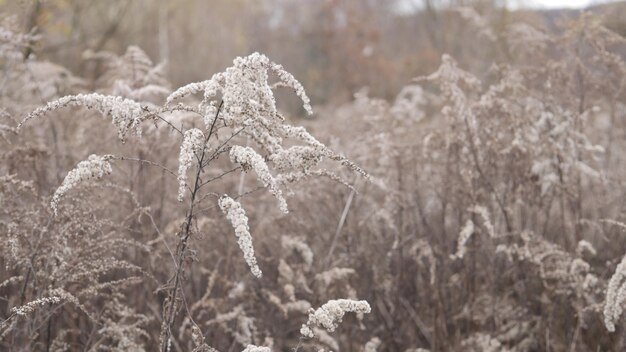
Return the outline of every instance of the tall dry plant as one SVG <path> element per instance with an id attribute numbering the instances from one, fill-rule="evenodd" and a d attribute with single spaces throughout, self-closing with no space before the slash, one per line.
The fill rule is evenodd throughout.
<path id="1" fill-rule="evenodd" d="M 63 96 L 32 111 L 19 125 L 5 129 L 13 134 L 63 116 L 64 108 L 75 107 L 93 111 L 111 120 L 121 142 L 134 141 L 140 157 L 119 155 L 120 149 L 108 148 L 113 154 L 92 154 L 68 172 L 51 196 L 40 197 L 35 186 L 11 174 L 3 176 L 3 197 L 8 200 L 2 225 L 7 231 L 6 265 L 14 273 L 0 287 L 21 286 L 21 295 L 8 301 L 11 314 L 2 321 L 2 336 L 7 346 L 29 346 L 36 349 L 62 349 L 77 344 L 89 349 L 140 350 L 153 338 L 147 328 L 154 323 L 154 318 L 135 311 L 132 302 L 135 298 L 125 296 L 125 290 L 146 280 L 159 283 L 155 276 L 127 260 L 116 259 L 116 254 L 138 258 L 136 251 L 152 251 L 156 243 L 163 243 L 172 262 L 170 278 L 155 291 L 163 297 L 160 318 L 160 350 L 182 349 L 172 330 L 183 315 L 196 350 L 211 350 L 192 314 L 195 308 L 186 302 L 184 287 L 192 262 L 203 255 L 190 247 L 190 241 L 205 231 L 211 236 L 218 236 L 210 228 L 202 230 L 199 224 L 219 209 L 231 225 L 246 263 L 255 277 L 262 278 L 262 266 L 257 261 L 247 215 L 240 200 L 265 188 L 275 198 L 281 214 L 289 213 L 286 199 L 301 182 L 318 176 L 349 184 L 324 167 L 323 160 L 335 161 L 367 179 L 368 175 L 352 162 L 325 146 L 303 128 L 287 124 L 276 106 L 273 90 L 281 87 L 292 88 L 301 99 L 306 113 L 313 113 L 302 84 L 279 65 L 258 53 L 235 59 L 232 67 L 208 80 L 187 85 L 171 92 L 162 75 L 162 66 L 155 66 L 140 48 L 131 47 L 123 57 L 98 52 L 87 59 L 105 63 L 105 73 L 98 83 L 99 92 Z M 186 203 L 183 218 L 175 217 L 176 226 L 169 219 L 163 232 L 150 207 L 142 206 L 132 189 L 146 191 L 141 184 L 131 180 L 130 189 L 108 182 L 134 175 L 144 177 L 143 173 L 124 167 L 126 162 L 147 166 L 177 182 L 177 202 Z M 330 329 L 324 314 L 340 314 L 332 319 L 336 325 L 345 311 L 353 311 L 350 300 L 340 300 L 336 308 L 332 302 L 311 314 L 308 325 L 321 324 Z M 156 152 L 149 147 L 155 143 L 171 148 L 179 144 L 177 172 L 165 163 L 143 155 Z M 259 184 L 249 191 L 233 190 L 224 180 L 230 177 L 241 181 L 252 170 Z M 66 305 L 72 306 L 72 314 L 84 315 L 66 329 L 56 328 L 54 321 Z M 110 216 L 101 217 L 110 197 L 130 199 L 129 213 L 113 211 Z M 146 227 L 159 235 L 146 244 L 124 236 L 125 232 L 136 233 Z M 162 194 L 158 220 L 168 219 L 162 202 L 167 193 L 163 188 L 153 188 L 148 195 Z M 83 132 L 85 125 L 74 120 L 64 130 Z M 89 141 L 89 148 L 108 142 L 97 137 Z M 250 338 L 238 339 L 252 351 L 256 348 Z M 366 301 L 357 302 L 359 312 L 370 312 Z M 177 237 L 173 251 L 164 236 Z M 22 192 L 35 198 L 30 202 L 20 202 Z M 190 96 L 202 92 L 202 101 L 194 103 Z M 308 304 L 298 312 L 305 313 L 312 307 Z M 89 115 L 72 108 L 73 114 Z M 93 326 L 90 333 L 83 325 Z M 164 181 L 153 186 L 169 184 Z"/>

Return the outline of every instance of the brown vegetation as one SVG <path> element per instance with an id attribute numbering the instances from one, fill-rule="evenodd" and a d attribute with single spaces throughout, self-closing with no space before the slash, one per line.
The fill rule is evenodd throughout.
<path id="1" fill-rule="evenodd" d="M 137 350 L 211 351 L 288 351 L 620 351 L 626 348 L 626 331 L 622 315 L 626 286 L 624 181 L 626 177 L 626 41 L 620 3 L 578 14 L 509 11 L 484 1 L 453 9 L 426 0 L 419 11 L 400 11 L 384 1 L 312 1 L 303 7 L 284 1 L 154 1 L 141 12 L 138 3 L 120 0 L 89 5 L 81 0 L 4 4 L 5 13 L 0 33 L 0 349 L 12 351 Z M 311 119 L 300 117 L 309 109 L 307 97 L 296 79 L 301 79 L 316 111 Z M 172 88 L 200 79 L 210 79 L 178 90 Z M 141 14 L 134 22 L 123 19 L 130 14 Z M 255 49 L 286 67 L 274 65 Z M 186 17 L 189 10 L 208 15 Z"/>

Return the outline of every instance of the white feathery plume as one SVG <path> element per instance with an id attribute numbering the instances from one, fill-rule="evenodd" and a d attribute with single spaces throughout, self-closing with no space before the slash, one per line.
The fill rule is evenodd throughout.
<path id="1" fill-rule="evenodd" d="M 37 307 L 46 305 L 59 303 L 61 302 L 61 298 L 57 296 L 52 296 L 48 297 L 43 297 L 33 301 L 27 303 L 21 306 L 11 308 L 11 313 L 21 316 L 25 316 L 35 311 Z"/>
<path id="2" fill-rule="evenodd" d="M 626 295 L 626 282 L 624 281 L 626 278 L 626 255 L 618 265 L 615 272 L 611 278 L 608 285 L 605 302 L 604 311 L 604 322 L 608 331 L 613 332 L 615 331 L 615 324 L 619 319 L 623 311 L 623 306 Z"/>
<path id="3" fill-rule="evenodd" d="M 272 62 L 270 64 L 271 69 L 287 87 L 291 87 L 301 99 L 303 103 L 303 107 L 309 115 L 313 114 L 312 108 L 310 104 L 310 100 L 306 94 L 304 88 L 300 82 L 290 73 L 284 70 L 283 66 Z"/>
<path id="4" fill-rule="evenodd" d="M 335 153 L 322 143 L 320 142 L 314 137 L 303 127 L 298 127 L 287 125 L 282 125 L 282 132 L 285 137 L 295 138 L 300 140 L 314 148 L 317 154 L 339 162 L 343 165 L 347 167 L 352 171 L 362 175 L 366 180 L 371 181 L 371 176 L 351 161 L 344 157 Z"/>
<path id="5" fill-rule="evenodd" d="M 458 258 L 462 259 L 465 254 L 467 249 L 466 245 L 471 236 L 474 232 L 474 224 L 469 218 L 459 234 L 457 246 L 457 253 L 451 256 L 453 258 Z"/>
<path id="6" fill-rule="evenodd" d="M 96 93 L 65 96 L 49 103 L 44 106 L 37 109 L 30 113 L 18 126 L 18 130 L 29 120 L 40 117 L 52 111 L 68 106 L 81 106 L 90 109 L 98 110 L 101 114 L 112 117 L 112 122 L 117 129 L 119 138 L 123 140 L 129 130 L 134 130 L 136 135 L 141 136 L 141 129 L 140 124 L 142 120 L 143 112 L 142 105 L 135 101 L 117 96 L 105 95 Z"/>
<path id="7" fill-rule="evenodd" d="M 330 300 L 315 311 L 311 310 L 309 314 L 308 321 L 302 325 L 300 332 L 303 337 L 307 338 L 311 338 L 315 336 L 312 328 L 316 326 L 322 327 L 329 332 L 333 332 L 338 326 L 346 312 L 362 313 L 370 313 L 371 309 L 369 303 L 363 300 L 359 301 L 348 299 L 340 299 L 336 300 Z"/>
<path id="8" fill-rule="evenodd" d="M 182 203 L 184 196 L 187 185 L 187 172 L 192 164 L 194 156 L 203 146 L 205 137 L 201 130 L 194 128 L 185 132 L 182 144 L 180 150 L 179 159 L 178 180 L 179 184 L 178 195 L 178 201 Z"/>
<path id="9" fill-rule="evenodd" d="M 284 213 L 288 213 L 288 209 L 287 204 L 277 183 L 271 174 L 267 165 L 262 156 L 257 153 L 251 147 L 233 146 L 230 151 L 230 160 L 234 163 L 238 163 L 243 167 L 244 171 L 251 168 L 257 175 L 257 177 L 262 184 L 269 189 L 269 192 L 277 198 L 279 202 L 279 208 Z"/>
<path id="10" fill-rule="evenodd" d="M 60 200 L 67 192 L 81 183 L 90 179 L 99 179 L 113 171 L 109 160 L 113 159 L 113 156 L 109 155 L 100 156 L 91 154 L 88 159 L 80 162 L 74 169 L 69 172 L 63 181 L 62 185 L 55 191 L 51 201 L 51 206 L 56 216 L 58 209 L 58 204 Z"/>
<path id="11" fill-rule="evenodd" d="M 479 205 L 477 205 L 469 209 L 470 211 L 475 213 L 479 215 L 482 219 L 483 220 L 483 224 L 487 230 L 488 235 L 492 238 L 495 238 L 496 236 L 494 227 L 491 221 L 491 219 L 489 211 L 486 207 Z"/>
<path id="12" fill-rule="evenodd" d="M 178 88 L 178 89 L 169 95 L 166 99 L 166 104 L 168 105 L 172 104 L 174 100 L 180 99 L 186 96 L 190 95 L 195 94 L 201 91 L 204 91 L 207 85 L 209 84 L 210 80 L 206 80 L 199 82 L 193 82 Z"/>
<path id="13" fill-rule="evenodd" d="M 247 345 L 247 347 L 241 352 L 271 352 L 271 350 L 269 347 L 265 347 L 252 345 Z"/>
<path id="14" fill-rule="evenodd" d="M 270 160 L 276 169 L 281 171 L 292 170 L 304 170 L 308 171 L 319 163 L 323 155 L 316 151 L 316 149 L 310 146 L 293 146 L 286 149 L 281 149 L 270 155 Z"/>
<path id="15" fill-rule="evenodd" d="M 577 248 L 577 252 L 581 257 L 585 252 L 590 254 L 590 256 L 594 256 L 598 253 L 597 252 L 593 245 L 589 242 L 585 240 L 580 240 L 578 243 Z"/>
<path id="16" fill-rule="evenodd" d="M 239 202 L 226 195 L 223 195 L 218 202 L 219 207 L 226 216 L 235 230 L 235 234 L 238 240 L 238 244 L 244 255 L 244 259 L 250 268 L 253 275 L 259 278 L 262 276 L 262 272 L 258 266 L 253 247 L 251 235 L 249 231 L 248 220 L 244 210 Z"/>
<path id="17" fill-rule="evenodd" d="M 167 97 L 166 101 L 166 105 L 171 105 L 174 101 L 182 98 L 186 96 L 198 93 L 202 91 L 204 96 L 202 102 L 198 105 L 203 114 L 203 119 L 206 127 L 210 126 L 217 113 L 217 104 L 213 99 L 220 91 L 224 91 L 225 77 L 225 73 L 216 73 L 208 80 L 188 84 L 179 88 Z"/>

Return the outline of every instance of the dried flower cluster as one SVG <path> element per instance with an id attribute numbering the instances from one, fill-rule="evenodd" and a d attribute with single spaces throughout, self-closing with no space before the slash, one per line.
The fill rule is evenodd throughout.
<path id="1" fill-rule="evenodd" d="M 615 325 L 620 318 L 623 312 L 623 307 L 626 297 L 626 283 L 624 283 L 626 276 L 626 259 L 623 259 L 618 265 L 608 284 L 604 306 L 604 322 L 607 329 L 613 333 L 615 330 Z"/>
<path id="2" fill-rule="evenodd" d="M 318 326 L 322 327 L 328 331 L 333 333 L 341 321 L 346 312 L 353 312 L 358 314 L 371 313 L 371 308 L 367 301 L 358 301 L 347 299 L 341 299 L 337 300 L 331 300 L 326 303 L 316 310 L 311 310 L 307 321 L 300 330 L 301 335 L 307 338 L 313 338 L 315 335 L 312 329 L 314 326 Z"/>
<path id="3" fill-rule="evenodd" d="M 241 206 L 241 204 L 228 196 L 226 194 L 220 198 L 219 203 L 220 208 L 232 225 L 235 230 L 235 234 L 237 238 L 239 246 L 250 269 L 253 275 L 260 278 L 262 273 L 257 264 L 256 258 L 254 254 L 254 249 L 252 245 L 252 238 L 249 231 L 248 220 L 244 210 Z"/>
<path id="4" fill-rule="evenodd" d="M 61 298 L 54 296 L 50 297 L 44 297 L 28 303 L 22 306 L 12 308 L 11 311 L 15 314 L 22 316 L 25 316 L 33 312 L 38 306 L 42 306 L 50 304 L 55 304 L 61 302 Z"/>
<path id="5" fill-rule="evenodd" d="M 179 184 L 178 193 L 178 201 L 182 202 L 188 185 L 187 182 L 188 176 L 187 174 L 189 169 L 192 165 L 194 158 L 198 157 L 197 153 L 204 147 L 205 137 L 202 131 L 194 128 L 186 131 L 180 149 L 179 157 L 178 180 Z"/>
<path id="6" fill-rule="evenodd" d="M 110 161 L 113 157 L 109 155 L 100 156 L 91 154 L 88 159 L 80 162 L 74 169 L 70 171 L 64 179 L 62 184 L 55 192 L 51 201 L 51 207 L 57 215 L 59 201 L 64 197 L 67 192 L 81 183 L 94 179 L 99 179 L 112 172 Z"/>
<path id="7" fill-rule="evenodd" d="M 337 160 L 367 177 L 363 171 L 319 142 L 304 129 L 283 124 L 285 119 L 277 110 L 273 89 L 280 86 L 291 87 L 302 100 L 305 111 L 312 113 L 309 100 L 301 84 L 281 67 L 258 53 L 235 59 L 231 68 L 207 81 L 188 85 L 170 94 L 164 106 L 159 107 L 153 102 L 168 91 L 168 83 L 162 79 L 161 66 L 154 66 L 143 50 L 131 46 L 122 57 L 104 53 L 87 53 L 88 60 L 103 62 L 108 71 L 98 82 L 103 85 L 102 93 L 78 94 L 58 98 L 28 114 L 16 128 L 8 126 L 5 130 L 23 132 L 26 123 L 68 106 L 85 107 L 111 118 L 119 138 L 125 141 L 130 131 L 140 137 L 145 130 L 151 133 L 136 141 L 139 149 L 154 142 L 174 147 L 176 143 L 158 141 L 169 137 L 157 130 L 163 123 L 181 138 L 177 173 L 171 171 L 166 163 L 126 156 L 92 155 L 70 171 L 52 197 L 51 205 L 56 215 L 62 198 L 89 199 L 77 186 L 87 181 L 100 179 L 112 172 L 111 160 L 120 160 L 121 174 L 128 171 L 121 161 L 135 161 L 141 165 L 156 166 L 166 174 L 176 177 L 178 187 L 177 200 L 182 201 L 188 189 L 192 192 L 184 221 L 174 218 L 179 236 L 174 257 L 176 264 L 169 280 L 162 289 L 166 294 L 162 307 L 160 343 L 162 351 L 170 350 L 175 342 L 172 331 L 181 302 L 181 288 L 187 277 L 188 258 L 193 258 L 195 250 L 190 247 L 204 218 L 199 221 L 198 214 L 209 209 L 203 203 L 216 194 L 206 189 L 218 180 L 238 170 L 254 170 L 260 184 L 279 200 L 279 209 L 285 214 L 288 210 L 282 189 L 286 184 L 319 175 L 329 175 L 331 179 L 341 180 L 325 169 L 313 170 L 326 157 Z M 71 274 L 66 280 L 90 284 L 73 293 L 53 288 L 47 294 L 12 308 L 15 316 L 37 315 L 37 308 L 57 303 L 68 302 L 90 319 L 101 319 L 103 326 L 97 333 L 118 350 L 143 350 L 141 339 L 148 337 L 142 327 L 152 320 L 122 304 L 120 291 L 142 281 L 141 276 L 157 279 L 140 267 L 112 257 L 95 259 L 83 264 L 79 272 Z M 225 194 L 216 203 L 232 226 L 244 258 L 254 276 L 260 278 L 262 274 L 256 259 L 246 213 L 237 199 Z M 139 226 L 147 219 L 151 229 L 162 235 L 151 209 L 143 206 L 129 190 L 115 184 L 100 183 L 91 189 L 93 196 L 99 196 L 98 188 L 107 188 L 129 195 L 133 210 L 117 226 L 114 219 L 108 226 L 113 227 L 97 247 L 136 244 L 110 236 L 124 233 L 118 229 Z M 244 315 L 243 305 L 229 313 L 220 313 L 211 322 L 229 330 L 246 351 L 270 351 L 269 347 L 254 346 L 258 334 L 256 319 Z M 296 299 L 296 287 L 305 283 L 304 271 L 297 269 L 297 276 L 289 266 L 282 266 L 293 272 L 284 286 L 288 297 L 284 304 L 279 297 L 270 295 L 275 303 L 285 314 L 306 313 L 311 306 L 308 300 Z M 213 351 L 199 327 L 189 314 L 181 327 L 181 337 L 191 333 L 194 351 Z M 24 240 L 16 224 L 10 224 L 8 253 L 17 267 L 24 264 Z M 95 318 L 86 297 L 97 296 L 107 289 L 114 293 L 108 306 L 111 312 Z M 313 264 L 313 251 L 300 240 L 283 237 L 283 246 L 300 253 L 309 271 Z M 79 216 L 79 205 L 68 201 L 64 209 L 64 218 L 53 221 L 69 221 L 90 216 L 95 209 Z M 203 92 L 203 98 L 197 106 L 172 103 L 188 95 Z M 100 276 L 118 270 L 140 274 L 132 276 L 100 281 Z M 68 225 L 68 229 L 91 234 L 103 229 L 105 222 L 93 228 L 81 229 L 82 224 Z M 245 294 L 246 285 L 236 285 L 227 296 L 235 301 Z M 228 171 L 219 158 L 227 152 L 237 167 Z M 61 260 L 51 277 L 76 265 Z M 21 275 L 3 281 L 0 287 L 13 285 L 25 277 Z M 306 145 L 283 147 L 285 139 L 292 139 Z M 281 84 L 270 86 L 269 73 L 275 74 Z M 56 346 L 63 348 L 66 335 L 60 335 Z M 197 127 L 194 120 L 197 115 L 202 117 L 203 127 Z M 248 138 L 247 146 L 239 146 L 239 137 Z M 193 305 L 191 311 L 202 312 L 205 306 Z M 167 225 L 163 232 L 169 233 L 177 231 Z M 63 246 L 71 240 L 64 237 L 58 245 Z M 190 169 L 198 170 L 190 181 Z M 124 224 L 131 219 L 137 219 L 134 225 Z M 227 325 L 231 322 L 237 322 L 234 330 Z M 272 340 L 266 340 L 263 345 L 272 345 Z M 7 177 L 6 182 L 20 186 Z M 142 124 L 152 120 L 155 125 Z M 18 186 L 19 191 L 31 189 Z M 73 256 L 69 250 L 64 256 Z M 278 175 L 272 175 L 271 167 Z"/>
<path id="8" fill-rule="evenodd" d="M 271 349 L 267 347 L 261 347 L 253 345 L 249 345 L 241 352 L 271 352 Z"/>
<path id="9" fill-rule="evenodd" d="M 457 244 L 457 252 L 451 257 L 458 258 L 463 258 L 467 250 L 467 243 L 474 232 L 474 223 L 468 219 L 459 234 Z"/>
<path id="10" fill-rule="evenodd" d="M 261 155 L 257 153 L 251 147 L 232 146 L 230 153 L 230 160 L 234 163 L 240 164 L 244 170 L 251 169 L 256 173 L 258 178 L 265 187 L 268 188 L 269 192 L 277 198 L 279 202 L 279 209 L 284 213 L 288 213 L 287 204 L 277 183 L 271 174 L 267 165 Z"/>
<path id="11" fill-rule="evenodd" d="M 142 105 L 132 100 L 123 98 L 119 96 L 107 96 L 96 93 L 90 94 L 81 94 L 73 96 L 67 96 L 48 103 L 46 106 L 39 108 L 32 112 L 18 125 L 18 129 L 31 119 L 35 119 L 43 116 L 53 111 L 69 106 L 79 106 L 95 110 L 104 115 L 111 116 L 113 125 L 117 128 L 119 138 L 124 139 L 129 130 L 140 136 L 142 132 L 140 124 L 142 120 L 143 112 Z"/>

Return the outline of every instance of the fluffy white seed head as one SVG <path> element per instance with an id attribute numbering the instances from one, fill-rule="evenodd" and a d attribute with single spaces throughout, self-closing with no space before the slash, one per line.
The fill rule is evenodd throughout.
<path id="1" fill-rule="evenodd" d="M 67 192 L 81 183 L 91 179 L 99 179 L 113 171 L 109 161 L 113 158 L 111 155 L 100 156 L 91 154 L 88 159 L 80 162 L 74 169 L 69 172 L 63 181 L 62 185 L 56 190 L 52 198 L 51 206 L 54 211 L 55 215 L 58 213 L 58 204 L 61 199 Z"/>
<path id="2" fill-rule="evenodd" d="M 32 301 L 21 306 L 12 308 L 11 311 L 14 314 L 21 316 L 25 316 L 35 311 L 37 307 L 39 307 L 50 304 L 55 304 L 61 302 L 61 298 L 57 296 L 51 296 L 49 297 L 45 297 Z"/>
<path id="3" fill-rule="evenodd" d="M 487 230 L 488 235 L 492 238 L 495 238 L 496 236 L 494 227 L 491 221 L 490 213 L 488 209 L 483 206 L 477 205 L 469 209 L 471 211 L 477 214 L 482 218 L 483 224 Z"/>
<path id="4" fill-rule="evenodd" d="M 324 156 L 311 146 L 294 146 L 286 149 L 281 149 L 271 155 L 270 156 L 270 160 L 276 169 L 281 171 L 292 170 L 303 170 L 307 171 L 311 169 L 319 163 Z"/>
<path id="5" fill-rule="evenodd" d="M 474 224 L 469 218 L 466 223 L 460 232 L 457 243 L 457 252 L 451 258 L 463 258 L 467 250 L 467 243 L 474 232 Z"/>
<path id="6" fill-rule="evenodd" d="M 54 101 L 47 103 L 47 105 L 39 108 L 31 113 L 18 125 L 18 129 L 26 122 L 31 119 L 38 118 L 52 111 L 68 106 L 80 106 L 98 111 L 102 114 L 112 118 L 112 122 L 117 129 L 119 138 L 124 139 L 129 130 L 133 130 L 136 135 L 141 136 L 141 128 L 140 124 L 144 116 L 141 105 L 135 101 L 117 96 L 104 95 L 96 93 L 90 94 L 82 94 L 63 97 Z"/>
<path id="7" fill-rule="evenodd" d="M 249 233 L 248 219 L 240 203 L 228 196 L 226 194 L 220 198 L 218 205 L 227 218 L 235 230 L 235 234 L 238 240 L 238 244 L 244 255 L 244 259 L 250 268 L 253 275 L 259 278 L 262 276 L 262 272 L 258 266 L 253 247 L 251 234 Z"/>
<path id="8" fill-rule="evenodd" d="M 304 88 L 301 84 L 292 74 L 288 72 L 280 65 L 276 64 L 272 62 L 270 65 L 271 69 L 279 78 L 284 85 L 292 88 L 301 99 L 303 103 L 303 107 L 310 116 L 313 112 L 310 104 L 310 100 L 306 94 Z"/>
<path id="9" fill-rule="evenodd" d="M 369 175 L 345 157 L 335 153 L 308 133 L 304 128 L 291 126 L 284 124 L 284 118 L 278 112 L 273 91 L 273 86 L 291 87 L 302 100 L 304 109 L 311 115 L 310 101 L 301 84 L 281 66 L 270 61 L 265 55 L 254 53 L 244 57 L 238 57 L 233 61 L 233 65 L 221 73 L 215 74 L 210 80 L 189 84 L 178 89 L 167 98 L 167 105 L 183 97 L 203 91 L 204 95 L 198 109 L 203 116 L 206 127 L 212 125 L 215 118 L 228 127 L 238 130 L 244 135 L 250 138 L 269 154 L 267 158 L 280 174 L 273 178 L 266 169 L 265 160 L 243 148 L 233 148 L 230 159 L 249 157 L 248 164 L 255 166 L 250 162 L 255 161 L 258 166 L 254 171 L 262 171 L 260 179 L 279 200 L 281 209 L 285 212 L 287 208 L 278 186 L 286 181 L 297 181 L 321 173 L 335 180 L 340 179 L 324 170 L 311 170 L 325 157 L 338 162 L 370 180 Z M 287 149 L 283 148 L 283 141 L 288 138 L 303 142 L 305 146 L 295 146 Z M 279 80 L 277 85 L 269 85 L 269 73 L 275 74 Z M 222 109 L 217 117 L 218 100 Z M 289 173 L 291 177 L 281 177 L 285 173 Z"/>
<path id="10" fill-rule="evenodd" d="M 577 253 L 582 256 L 584 253 L 588 253 L 591 256 L 595 256 L 597 253 L 595 249 L 591 243 L 585 240 L 580 240 L 577 246 Z"/>
<path id="11" fill-rule="evenodd" d="M 268 347 L 264 347 L 252 345 L 247 345 L 247 347 L 241 352 L 271 352 L 271 349 Z"/>
<path id="12" fill-rule="evenodd" d="M 202 92 L 204 96 L 198 108 L 202 112 L 205 125 L 208 129 L 212 123 L 216 116 L 217 110 L 217 104 L 214 99 L 218 94 L 220 92 L 224 90 L 224 86 L 225 78 L 224 73 L 216 73 L 208 80 L 191 83 L 179 88 L 167 97 L 166 101 L 166 105 L 171 105 L 174 101 L 182 98 L 186 96 Z"/>
<path id="13" fill-rule="evenodd" d="M 265 55 L 256 52 L 244 57 L 239 57 L 234 60 L 232 66 L 226 70 L 223 77 L 222 98 L 224 102 L 225 120 L 229 123 L 240 123 L 250 117 L 254 119 L 263 118 L 274 119 L 278 117 L 274 95 L 268 81 L 268 70 L 273 71 L 285 85 L 293 88 L 302 100 L 305 109 L 308 113 L 312 113 L 309 99 L 300 83 L 280 66 L 270 61 Z"/>
<path id="14" fill-rule="evenodd" d="M 608 285 L 605 301 L 604 312 L 604 322 L 608 331 L 613 332 L 615 331 L 615 325 L 619 319 L 623 311 L 622 306 L 626 297 L 626 282 L 623 281 L 626 279 L 626 255 L 618 265 L 615 272 L 611 278 Z"/>
<path id="15" fill-rule="evenodd" d="M 279 202 L 279 208 L 284 213 L 288 213 L 288 209 L 287 204 L 278 185 L 273 176 L 272 176 L 266 163 L 262 156 L 257 153 L 251 147 L 233 146 L 230 152 L 230 160 L 234 163 L 240 164 L 244 170 L 251 169 L 257 174 L 257 178 L 264 186 L 268 188 L 269 192 L 276 197 Z"/>
<path id="16" fill-rule="evenodd" d="M 206 81 L 196 82 L 190 83 L 186 85 L 179 88 L 168 96 L 166 99 L 166 104 L 168 105 L 172 104 L 175 100 L 180 99 L 186 96 L 195 94 L 201 91 L 205 90 L 210 81 L 211 80 L 204 80 Z"/>
<path id="17" fill-rule="evenodd" d="M 303 337 L 307 338 L 311 338 L 315 336 L 313 329 L 315 326 L 323 328 L 329 332 L 333 332 L 341 321 L 346 312 L 351 312 L 363 314 L 372 312 L 368 302 L 363 300 L 359 301 L 348 299 L 340 299 L 338 300 L 330 300 L 315 311 L 311 310 L 309 314 L 308 321 L 302 325 L 300 332 Z"/>
<path id="18" fill-rule="evenodd" d="M 335 153 L 322 143 L 320 142 L 314 137 L 303 127 L 299 126 L 299 127 L 287 125 L 282 125 L 281 127 L 283 136 L 296 139 L 303 142 L 314 149 L 315 154 L 320 158 L 325 157 L 338 162 L 350 169 L 350 170 L 363 176 L 366 180 L 371 181 L 371 176 L 354 163 L 343 156 Z"/>
<path id="19" fill-rule="evenodd" d="M 178 201 L 182 203 L 187 185 L 187 173 L 193 162 L 194 156 L 203 146 L 204 142 L 204 135 L 201 130 L 194 128 L 185 132 L 182 144 L 180 150 L 179 159 L 178 180 L 179 184 L 178 195 Z"/>

